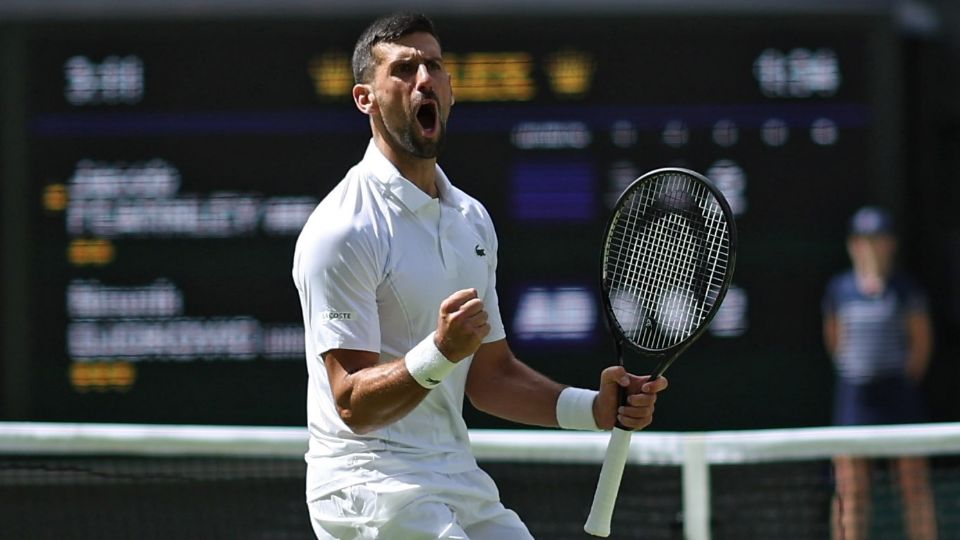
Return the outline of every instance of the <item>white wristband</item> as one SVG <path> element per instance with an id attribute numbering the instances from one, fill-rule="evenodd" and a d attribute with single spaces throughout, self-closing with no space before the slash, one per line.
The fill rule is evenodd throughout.
<path id="1" fill-rule="evenodd" d="M 432 389 L 439 385 L 453 370 L 458 365 L 448 360 L 437 348 L 434 341 L 434 331 L 424 339 L 406 354 L 404 359 L 407 370 L 420 385 L 428 389 Z"/>
<path id="2" fill-rule="evenodd" d="M 567 387 L 562 391 L 557 400 L 556 409 L 557 420 L 560 427 L 564 429 L 600 431 L 596 423 L 593 411 L 593 403 L 598 391 L 572 387 Z"/>

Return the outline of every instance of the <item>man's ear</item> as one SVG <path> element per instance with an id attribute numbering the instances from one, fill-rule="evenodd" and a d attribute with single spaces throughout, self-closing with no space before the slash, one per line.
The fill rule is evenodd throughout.
<path id="1" fill-rule="evenodd" d="M 453 81 L 451 73 L 447 73 L 448 79 L 448 85 L 450 89 L 451 99 L 450 103 L 451 107 L 455 104 L 455 94 L 453 86 Z"/>
<path id="2" fill-rule="evenodd" d="M 357 84 L 353 86 L 352 94 L 355 104 L 360 111 L 368 115 L 375 111 L 376 107 L 376 96 L 371 85 L 367 84 Z"/>

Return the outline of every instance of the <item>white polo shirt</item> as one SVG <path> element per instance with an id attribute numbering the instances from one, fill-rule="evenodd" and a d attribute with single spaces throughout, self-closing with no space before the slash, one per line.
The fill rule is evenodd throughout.
<path id="1" fill-rule="evenodd" d="M 491 330 L 484 343 L 505 338 L 495 287 L 497 240 L 490 216 L 480 203 L 452 185 L 438 166 L 436 170 L 439 199 L 434 199 L 405 179 L 371 141 L 364 157 L 321 202 L 306 223 L 296 245 L 293 272 L 304 316 L 308 376 L 307 411 L 309 434 L 307 498 L 378 478 L 423 470 L 457 473 L 478 467 L 470 452 L 467 429 L 462 414 L 465 380 L 473 357 L 462 360 L 451 375 L 404 418 L 365 435 L 355 434 L 339 419 L 321 354 L 335 348 L 377 351 L 382 362 L 401 357 L 435 329 L 440 302 L 458 289 L 476 288 L 488 314 Z"/>

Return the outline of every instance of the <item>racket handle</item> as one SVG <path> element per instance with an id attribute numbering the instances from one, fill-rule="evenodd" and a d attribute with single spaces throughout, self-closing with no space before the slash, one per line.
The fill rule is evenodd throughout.
<path id="1" fill-rule="evenodd" d="M 632 431 L 621 429 L 617 426 L 612 432 L 610 441 L 608 445 L 590 512 L 584 527 L 585 531 L 594 536 L 605 537 L 609 536 L 612 516 L 629 450 Z"/>

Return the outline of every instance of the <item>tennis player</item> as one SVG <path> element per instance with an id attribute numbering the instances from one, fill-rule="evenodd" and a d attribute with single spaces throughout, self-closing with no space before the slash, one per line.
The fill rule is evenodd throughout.
<path id="1" fill-rule="evenodd" d="M 664 378 L 651 382 L 615 366 L 602 371 L 598 391 L 563 386 L 515 359 L 507 343 L 496 292 L 497 238 L 486 208 L 452 184 L 437 163 L 454 97 L 433 23 L 423 15 L 397 14 L 376 20 L 359 38 L 353 54 L 354 85 L 352 94 L 357 108 L 369 117 L 372 137 L 364 156 L 319 205 L 301 231 L 292 267 L 304 317 L 308 375 L 307 411 L 309 432 L 307 499 L 313 529 L 319 539 L 447 539 L 504 540 L 533 538 L 519 517 L 501 504 L 496 486 L 472 456 L 462 409 L 465 394 L 479 410 L 522 424 L 585 430 L 611 429 L 617 420 L 626 427 L 640 429 L 651 423 L 656 394 L 668 386 Z M 628 405 L 618 406 L 618 387 L 627 388 Z"/>

